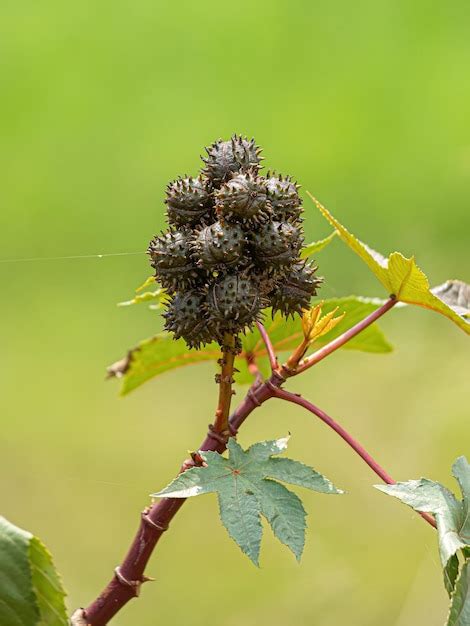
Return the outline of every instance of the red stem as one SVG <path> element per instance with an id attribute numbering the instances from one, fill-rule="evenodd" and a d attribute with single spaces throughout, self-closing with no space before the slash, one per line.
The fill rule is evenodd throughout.
<path id="1" fill-rule="evenodd" d="M 396 484 L 396 482 L 373 458 L 358 441 L 331 417 L 318 407 L 309 401 L 298 395 L 276 387 L 274 391 L 274 397 L 299 405 L 318 417 L 338 434 L 367 464 L 386 484 Z M 435 528 L 437 527 L 433 517 L 425 513 L 419 513 L 425 520 Z"/>
<path id="2" fill-rule="evenodd" d="M 298 374 L 308 369 L 344 345 L 351 339 L 377 320 L 394 306 L 397 302 L 396 296 L 390 296 L 390 298 L 381 306 L 357 324 L 346 331 L 341 335 L 326 345 L 315 352 L 310 356 L 302 361 L 296 369 L 296 373 Z"/>
<path id="3" fill-rule="evenodd" d="M 130 600 L 139 594 L 141 584 L 149 579 L 144 576 L 144 571 L 148 561 L 157 543 L 172 519 L 184 503 L 185 499 L 163 498 L 142 514 L 142 518 L 137 532 L 125 558 L 112 579 L 97 599 L 85 609 L 83 613 L 87 626 L 104 626 Z M 273 390 L 284 381 L 280 376 L 275 373 L 269 380 L 261 384 L 256 380 L 244 399 L 231 416 L 229 423 L 231 433 L 235 435 L 242 424 L 252 411 L 274 395 Z M 226 449 L 226 444 L 219 434 L 210 430 L 206 438 L 198 449 L 203 451 L 210 450 L 221 453 Z M 184 469 L 188 468 L 191 464 L 185 462 Z"/>
<path id="4" fill-rule="evenodd" d="M 266 348 L 268 354 L 271 370 L 272 371 L 276 370 L 278 366 L 278 362 L 273 345 L 267 332 L 262 323 L 256 321 L 256 324 Z"/>
<path id="5" fill-rule="evenodd" d="M 114 615 L 131 599 L 139 594 L 141 584 L 149 579 L 145 577 L 144 570 L 156 544 L 172 519 L 184 503 L 184 499 L 164 498 L 144 511 L 138 531 L 122 563 L 115 571 L 115 575 L 97 599 L 78 616 L 89 626 L 105 626 Z M 322 411 L 301 397 L 283 390 L 279 387 L 285 382 L 285 378 L 278 368 L 278 362 L 270 339 L 262 324 L 257 325 L 267 350 L 272 370 L 270 379 L 261 384 L 258 376 L 244 399 L 231 416 L 229 422 L 230 434 L 235 435 L 241 425 L 254 409 L 270 398 L 277 397 L 300 405 L 315 414 L 337 432 L 386 483 L 393 484 L 393 480 L 351 436 L 339 425 Z M 286 375 L 291 376 L 304 371 L 330 354 L 363 330 L 396 304 L 395 298 L 391 297 L 384 305 L 342 335 L 301 363 L 296 372 L 291 374 L 287 369 Z M 210 431 L 198 450 L 210 450 L 222 453 L 226 447 L 226 441 L 218 432 Z M 431 525 L 435 526 L 435 520 L 423 512 L 422 515 Z M 255 363 L 250 363 L 250 371 L 255 375 L 259 374 Z M 183 464 L 182 472 L 191 466 L 191 462 Z"/>

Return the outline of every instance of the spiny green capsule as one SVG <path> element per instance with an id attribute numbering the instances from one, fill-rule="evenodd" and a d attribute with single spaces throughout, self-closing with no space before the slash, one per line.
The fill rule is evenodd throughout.
<path id="1" fill-rule="evenodd" d="M 266 176 L 266 182 L 268 198 L 271 203 L 275 219 L 284 219 L 289 217 L 298 218 L 302 211 L 301 200 L 298 193 L 299 185 L 289 176 L 278 175 L 269 172 Z"/>
<path id="2" fill-rule="evenodd" d="M 268 220 L 271 213 L 271 206 L 268 200 L 265 179 L 250 172 L 243 174 L 239 174 L 227 182 L 215 194 L 217 214 L 228 221 L 239 221 L 246 224 L 257 224 L 262 223 Z"/>
<path id="3" fill-rule="evenodd" d="M 202 158 L 205 164 L 203 172 L 215 187 L 219 187 L 224 182 L 228 180 L 234 175 L 240 172 L 252 171 L 256 173 L 260 168 L 260 161 L 263 159 L 260 156 L 261 149 L 256 144 L 254 139 L 249 140 L 245 137 L 234 134 L 229 141 L 223 141 L 219 139 L 210 146 L 206 148 L 207 156 Z"/>
<path id="4" fill-rule="evenodd" d="M 303 242 L 302 232 L 299 226 L 287 221 L 283 222 L 274 221 L 270 221 L 265 224 L 261 225 L 258 230 L 253 233 L 252 240 L 255 258 L 258 264 L 262 267 L 273 269 L 291 264 L 298 260 L 299 252 Z"/>
<path id="5" fill-rule="evenodd" d="M 312 264 L 308 264 L 305 262 L 299 262 L 294 265 L 291 271 L 288 275 L 273 291 L 270 295 L 271 305 L 274 312 L 279 311 L 286 317 L 292 316 L 296 313 L 301 315 L 303 309 L 309 308 L 311 298 L 316 295 L 317 289 L 323 280 L 315 276 L 317 267 Z"/>
<path id="6" fill-rule="evenodd" d="M 192 225 L 200 221 L 210 211 L 213 202 L 207 182 L 201 175 L 196 178 L 191 177 L 179 178 L 172 182 L 167 186 L 165 203 L 167 204 L 167 213 L 169 223 L 177 226 Z"/>
<path id="7" fill-rule="evenodd" d="M 261 309 L 265 307 L 267 303 L 260 294 L 256 283 L 250 278 L 234 274 L 218 279 L 209 289 L 207 299 L 207 311 L 210 319 L 220 336 L 225 332 L 237 332 L 252 324 L 259 319 Z"/>
<path id="8" fill-rule="evenodd" d="M 189 234 L 184 231 L 170 231 L 160 236 L 156 236 L 150 243 L 148 250 L 151 260 L 151 264 L 155 271 L 156 278 L 162 285 L 166 289 L 170 292 L 194 285 L 200 275 L 191 258 L 190 239 Z"/>
<path id="9" fill-rule="evenodd" d="M 205 302 L 205 295 L 195 290 L 189 290 L 183 293 L 178 292 L 166 304 L 166 310 L 163 314 L 165 321 L 164 329 L 173 333 L 175 339 L 183 338 L 189 347 L 198 349 L 202 345 L 211 342 L 213 339 L 209 330 L 208 321 L 202 314 Z"/>
<path id="10" fill-rule="evenodd" d="M 197 232 L 191 246 L 193 257 L 197 265 L 208 270 L 223 269 L 226 267 L 236 266 L 243 260 L 244 254 L 246 236 L 240 225 L 224 223 L 218 221 L 213 224 L 202 228 Z"/>

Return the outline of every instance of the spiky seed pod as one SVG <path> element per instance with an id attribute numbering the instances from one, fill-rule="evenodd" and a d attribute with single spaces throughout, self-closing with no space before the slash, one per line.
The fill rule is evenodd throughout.
<path id="1" fill-rule="evenodd" d="M 190 177 L 176 179 L 167 186 L 165 203 L 167 204 L 168 223 L 178 226 L 191 225 L 200 221 L 210 210 L 212 206 L 212 199 L 207 182 L 201 175 L 196 178 Z"/>
<path id="2" fill-rule="evenodd" d="M 166 289 L 171 293 L 178 289 L 183 289 L 194 285 L 201 276 L 194 264 L 191 257 L 190 242 L 190 236 L 185 230 L 175 231 L 171 230 L 160 236 L 156 236 L 149 245 L 148 252 L 151 258 L 151 264 L 155 271 L 156 278 L 162 285 Z"/>
<path id="3" fill-rule="evenodd" d="M 267 221 L 271 213 L 271 205 L 267 198 L 267 191 L 264 179 L 250 172 L 242 174 L 239 174 L 226 183 L 215 193 L 216 205 L 216 211 L 218 215 L 229 221 L 240 221 L 246 224 L 258 224 Z"/>
<path id="4" fill-rule="evenodd" d="M 268 198 L 271 203 L 274 217 L 277 219 L 292 217 L 296 218 L 299 217 L 302 211 L 301 200 L 298 193 L 299 185 L 289 176 L 275 175 L 277 174 L 268 172 L 266 179 Z"/>
<path id="5" fill-rule="evenodd" d="M 247 277 L 239 275 L 226 275 L 214 283 L 209 289 L 207 300 L 207 309 L 209 317 L 220 337 L 225 332 L 237 332 L 250 325 L 259 318 L 260 312 L 267 304 L 260 294 L 256 282 Z"/>
<path id="6" fill-rule="evenodd" d="M 218 221 L 213 224 L 202 228 L 196 235 L 191 245 L 194 259 L 198 266 L 205 268 L 209 270 L 222 269 L 239 264 L 243 257 L 245 245 L 245 234 L 240 225 L 224 223 Z"/>
<path id="7" fill-rule="evenodd" d="M 256 144 L 254 139 L 249 140 L 245 137 L 234 134 L 229 141 L 218 140 L 205 149 L 208 156 L 202 159 L 205 164 L 203 172 L 216 188 L 224 182 L 228 180 L 235 174 L 241 172 L 254 171 L 255 173 L 259 171 L 262 158 L 260 155 L 261 149 Z"/>
<path id="8" fill-rule="evenodd" d="M 299 253 L 303 240 L 301 229 L 296 225 L 288 221 L 282 222 L 274 221 L 270 221 L 258 227 L 260 228 L 252 234 L 252 240 L 256 261 L 262 267 L 274 269 L 294 263 L 298 258 Z"/>
<path id="9" fill-rule="evenodd" d="M 296 313 L 301 314 L 302 310 L 309 307 L 311 298 L 316 295 L 317 289 L 323 280 L 315 276 L 317 267 L 312 264 L 308 264 L 304 262 L 299 262 L 294 265 L 291 271 L 288 275 L 271 294 L 271 304 L 273 312 L 280 311 L 283 315 L 287 317 Z"/>
<path id="10" fill-rule="evenodd" d="M 178 339 L 182 337 L 190 348 L 198 348 L 203 344 L 209 343 L 213 340 L 208 325 L 208 321 L 201 313 L 204 307 L 205 299 L 205 295 L 195 290 L 190 290 L 183 293 L 178 292 L 169 301 L 166 305 L 166 310 L 163 314 L 165 321 L 164 329 L 175 334 L 173 338 Z"/>

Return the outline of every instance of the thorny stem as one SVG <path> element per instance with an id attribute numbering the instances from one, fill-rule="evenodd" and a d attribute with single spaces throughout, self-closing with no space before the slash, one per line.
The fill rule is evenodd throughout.
<path id="1" fill-rule="evenodd" d="M 232 396 L 232 390 L 234 367 L 234 361 L 236 352 L 235 348 L 236 342 L 235 336 L 227 333 L 223 337 L 222 356 L 219 362 L 221 366 L 221 373 L 217 377 L 219 384 L 219 397 L 215 417 L 215 421 L 213 427 L 214 432 L 227 436 L 229 435 L 228 422 Z"/>
<path id="2" fill-rule="evenodd" d="M 304 399 L 281 389 L 287 378 L 307 369 L 336 350 L 394 306 L 395 300 L 392 296 L 389 301 L 361 322 L 304 361 L 296 371 L 292 371 L 286 366 L 278 366 L 271 342 L 264 328 L 260 324 L 259 329 L 267 348 L 272 369 L 271 378 L 261 383 L 259 375 L 243 400 L 228 420 L 223 416 L 228 416 L 232 391 L 230 382 L 220 386 L 216 423 L 209 431 L 205 439 L 198 449 L 202 451 L 215 451 L 221 453 L 226 449 L 226 433 L 235 436 L 242 424 L 253 411 L 267 400 L 276 397 L 301 405 L 316 415 L 337 432 L 386 483 L 393 484 L 393 480 L 346 431 L 322 411 Z M 139 595 L 141 585 L 150 579 L 144 575 L 146 565 L 157 543 L 173 518 L 185 502 L 185 499 L 163 498 L 142 512 L 140 524 L 136 535 L 121 565 L 116 568 L 112 579 L 97 599 L 85 609 L 76 610 L 72 618 L 72 626 L 105 626 L 114 615 L 131 599 Z M 223 360 L 221 378 L 226 374 L 233 377 L 233 353 L 225 352 Z M 196 464 L 197 460 L 183 463 L 182 471 Z M 424 512 L 422 516 L 435 527 L 435 520 Z M 251 373 L 258 374 L 256 364 L 252 363 Z"/>
<path id="3" fill-rule="evenodd" d="M 172 519 L 183 505 L 186 500 L 173 498 L 164 498 L 142 512 L 140 525 L 126 556 L 109 583 L 97 599 L 85 609 L 77 611 L 72 622 L 73 626 L 81 626 L 80 619 L 88 626 L 105 626 L 116 613 L 130 600 L 139 595 L 141 585 L 148 579 L 143 575 L 146 565 L 157 543 Z M 256 381 L 250 388 L 246 396 L 231 416 L 229 422 L 230 433 L 235 436 L 239 428 L 252 411 L 273 396 L 273 389 L 285 381 L 275 372 L 269 380 L 261 384 Z M 226 441 L 211 429 L 198 449 L 202 451 L 215 451 L 221 453 L 226 449 Z M 185 463 L 185 470 L 189 467 L 190 463 Z"/>

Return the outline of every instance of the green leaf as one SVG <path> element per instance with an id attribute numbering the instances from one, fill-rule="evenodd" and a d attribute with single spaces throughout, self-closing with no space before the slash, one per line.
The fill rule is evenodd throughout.
<path id="1" fill-rule="evenodd" d="M 452 595 L 459 572 L 459 560 L 456 554 L 450 557 L 450 558 L 447 564 L 443 569 L 444 581 L 444 585 L 450 597 Z"/>
<path id="2" fill-rule="evenodd" d="M 391 253 L 388 258 L 373 250 L 359 240 L 334 218 L 330 212 L 312 197 L 317 206 L 323 215 L 337 230 L 340 237 L 368 266 L 389 293 L 395 295 L 397 299 L 405 303 L 418 305 L 435 311 L 442 314 L 454 322 L 469 335 L 470 333 L 470 323 L 443 299 L 431 290 L 427 277 L 416 264 L 414 257 L 407 258 L 398 252 Z"/>
<path id="3" fill-rule="evenodd" d="M 215 342 L 199 350 L 189 350 L 183 339 L 175 341 L 170 333 L 162 333 L 145 340 L 136 347 L 130 350 L 124 358 L 107 367 L 108 376 L 122 379 L 123 383 L 121 393 L 125 395 L 156 376 L 173 369 L 202 362 L 211 361 L 215 363 L 220 356 L 220 348 Z M 313 346 L 320 347 L 352 326 L 381 305 L 383 301 L 350 296 L 345 298 L 326 300 L 323 307 L 326 314 L 339 305 L 340 311 L 345 311 L 347 316 L 325 337 L 321 337 Z M 265 322 L 265 326 L 273 341 L 275 349 L 279 354 L 294 349 L 303 336 L 300 319 L 286 320 L 278 314 L 272 319 L 268 311 Z M 266 374 L 270 371 L 266 355 L 266 350 L 257 330 L 253 330 L 244 335 L 242 352 L 237 358 L 236 366 L 241 371 L 234 377 L 237 383 L 251 383 L 254 377 L 247 371 L 247 358 L 256 358 L 261 370 Z M 345 345 L 346 349 L 353 349 L 376 353 L 390 352 L 392 348 L 377 325 L 373 324 Z"/>
<path id="4" fill-rule="evenodd" d="M 325 238 L 314 242 L 312 242 L 304 247 L 301 252 L 301 258 L 304 259 L 309 257 L 319 252 L 329 245 L 338 234 L 338 233 L 335 229 L 332 233 Z"/>
<path id="5" fill-rule="evenodd" d="M 187 498 L 208 493 L 218 493 L 221 520 L 229 534 L 249 558 L 258 566 L 262 531 L 260 516 L 265 516 L 276 537 L 290 549 L 299 561 L 302 554 L 305 540 L 305 511 L 299 498 L 275 479 L 323 493 L 334 494 L 342 493 L 327 479 L 308 466 L 287 458 L 271 458 L 286 449 L 288 438 L 256 443 L 245 451 L 232 437 L 228 443 L 229 456 L 226 458 L 214 452 L 200 452 L 206 465 L 192 468 L 181 474 L 153 497 Z"/>
<path id="6" fill-rule="evenodd" d="M 140 343 L 136 348 L 130 350 L 124 358 L 108 367 L 108 376 L 122 379 L 123 383 L 121 390 L 122 395 L 127 394 L 152 378 L 165 372 L 173 369 L 205 361 L 215 361 L 220 357 L 220 348 L 215 344 L 211 344 L 200 350 L 189 350 L 183 339 L 174 340 L 172 335 L 168 333 L 161 333 Z"/>
<path id="7" fill-rule="evenodd" d="M 138 293 L 138 292 L 142 291 L 148 287 L 155 284 L 157 282 L 156 279 L 155 275 L 151 275 L 146 279 L 144 283 L 137 287 L 135 291 Z"/>
<path id="8" fill-rule="evenodd" d="M 414 480 L 393 485 L 376 485 L 376 488 L 399 499 L 403 502 L 417 511 L 430 513 L 435 516 L 438 529 L 440 555 L 443 568 L 446 568 L 445 575 L 447 588 L 451 587 L 455 562 L 450 563 L 451 559 L 460 550 L 470 546 L 470 466 L 465 457 L 459 457 L 453 465 L 452 472 L 459 484 L 463 497 L 461 502 L 442 484 L 426 479 Z"/>
<path id="9" fill-rule="evenodd" d="M 455 585 L 455 589 L 452 596 L 451 601 L 450 610 L 446 626 L 470 626 L 470 560 L 467 560 L 463 565 L 460 575 Z"/>
<path id="10" fill-rule="evenodd" d="M 311 349 L 316 349 L 326 344 L 356 324 L 383 304 L 384 300 L 365 298 L 353 296 L 325 300 L 322 308 L 324 315 L 338 307 L 338 314 L 345 312 L 345 317 L 332 331 L 316 340 Z M 263 323 L 270 337 L 277 354 L 281 354 L 294 350 L 303 338 L 303 334 L 300 317 L 285 319 L 278 313 L 272 318 L 269 309 Z M 237 359 L 236 367 L 241 371 L 235 376 L 236 383 L 244 384 L 253 382 L 253 376 L 247 371 L 247 361 L 251 359 L 255 360 L 261 372 L 266 376 L 269 372 L 269 364 L 265 347 L 258 330 L 254 327 L 242 340 L 242 352 Z M 367 328 L 344 345 L 344 349 L 357 350 L 373 353 L 387 353 L 394 350 L 385 337 L 379 326 L 375 323 Z"/>
<path id="11" fill-rule="evenodd" d="M 145 292 L 137 295 L 130 300 L 118 303 L 119 307 L 129 306 L 141 303 L 148 302 L 152 302 L 152 309 L 158 309 L 162 308 L 163 304 L 168 296 L 167 292 L 161 288 L 151 292 Z"/>
<path id="12" fill-rule="evenodd" d="M 4 518 L 0 516 L 0 625 L 5 626 L 68 626 L 68 621 L 64 601 L 65 593 L 52 561 L 52 557 L 40 540 L 29 533 L 13 525 Z"/>

